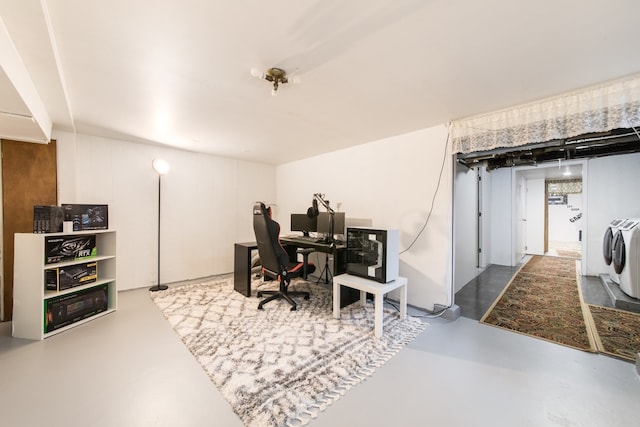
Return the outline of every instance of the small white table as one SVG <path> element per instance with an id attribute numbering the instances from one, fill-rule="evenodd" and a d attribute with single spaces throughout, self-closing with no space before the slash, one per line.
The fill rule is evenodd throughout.
<path id="1" fill-rule="evenodd" d="M 335 319 L 340 319 L 340 287 L 345 286 L 360 290 L 360 305 L 366 305 L 366 293 L 371 293 L 375 296 L 374 307 L 375 316 L 374 331 L 376 337 L 381 337 L 383 330 L 383 299 L 385 294 L 394 290 L 400 288 L 400 319 L 406 318 L 407 298 L 407 286 L 408 280 L 404 277 L 399 277 L 395 280 L 387 283 L 381 283 L 360 277 L 347 274 L 342 274 L 333 277 L 333 315 Z"/>

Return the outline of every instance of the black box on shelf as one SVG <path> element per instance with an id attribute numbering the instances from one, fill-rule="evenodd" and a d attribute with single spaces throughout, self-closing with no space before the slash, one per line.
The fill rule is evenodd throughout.
<path id="1" fill-rule="evenodd" d="M 33 230 L 34 233 L 44 233 L 63 232 L 63 222 L 65 217 L 63 208 L 61 206 L 41 205 L 34 205 Z"/>
<path id="2" fill-rule="evenodd" d="M 108 285 L 105 284 L 56 297 L 45 299 L 45 304 L 44 332 L 47 333 L 95 315 L 108 309 Z"/>
<path id="3" fill-rule="evenodd" d="M 108 229 L 108 205 L 84 204 L 61 204 L 64 211 L 64 221 L 73 221 L 74 225 L 74 231 L 89 230 Z"/>
<path id="4" fill-rule="evenodd" d="M 45 264 L 50 264 L 68 261 L 78 260 L 97 256 L 96 240 L 96 236 L 92 234 L 78 236 L 70 235 L 45 237 Z"/>
<path id="5" fill-rule="evenodd" d="M 65 267 L 59 267 L 45 270 L 45 290 L 60 291 L 82 285 L 93 283 L 97 280 L 97 262 L 92 262 L 77 264 Z"/>

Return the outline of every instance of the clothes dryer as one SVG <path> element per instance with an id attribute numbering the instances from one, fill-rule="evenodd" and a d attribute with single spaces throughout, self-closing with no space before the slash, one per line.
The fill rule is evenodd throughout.
<path id="1" fill-rule="evenodd" d="M 619 277 L 615 270 L 612 262 L 613 256 L 614 239 L 618 239 L 622 237 L 617 233 L 621 225 L 627 220 L 625 219 L 619 218 L 617 219 L 613 219 L 607 228 L 604 235 L 603 242 L 603 254 L 604 260 L 607 266 L 607 273 L 612 281 L 617 284 L 619 284 Z"/>
<path id="2" fill-rule="evenodd" d="M 629 296 L 635 298 L 640 298 L 640 219 L 635 219 L 631 218 L 624 221 L 620 226 L 616 234 L 620 236 L 619 238 L 614 237 L 612 263 L 615 272 L 619 277 L 619 283 L 621 290 Z"/>

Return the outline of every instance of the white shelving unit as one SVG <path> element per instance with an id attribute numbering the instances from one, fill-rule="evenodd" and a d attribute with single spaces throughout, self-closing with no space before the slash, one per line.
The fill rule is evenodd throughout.
<path id="1" fill-rule="evenodd" d="M 82 232 L 37 234 L 29 233 L 15 233 L 14 263 L 13 316 L 12 326 L 13 336 L 21 338 L 40 340 L 113 312 L 117 309 L 116 266 L 116 232 L 112 230 L 91 230 Z M 107 309 L 96 314 L 50 332 L 46 332 L 46 310 L 47 300 L 94 288 L 98 289 L 105 285 L 107 289 Z M 45 238 L 60 236 L 68 236 L 79 237 L 85 235 L 96 235 L 96 256 L 76 260 L 50 264 L 45 264 Z M 97 262 L 97 281 L 59 291 L 50 291 L 45 289 L 45 270 L 60 267 L 67 267 L 88 262 Z"/>

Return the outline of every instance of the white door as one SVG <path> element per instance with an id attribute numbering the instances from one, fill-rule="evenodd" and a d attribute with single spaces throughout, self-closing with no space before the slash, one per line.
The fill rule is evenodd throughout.
<path id="1" fill-rule="evenodd" d="M 535 255 L 544 255 L 544 239 L 545 233 L 544 229 L 545 213 L 545 179 L 526 179 L 525 216 L 526 221 L 525 242 L 525 253 Z"/>

